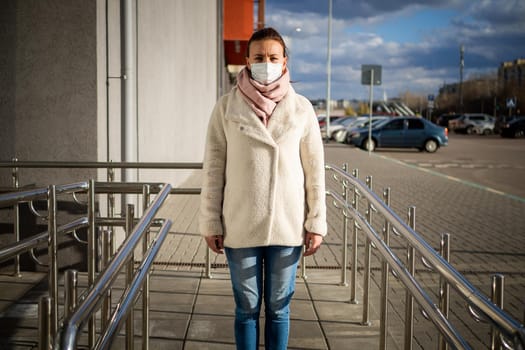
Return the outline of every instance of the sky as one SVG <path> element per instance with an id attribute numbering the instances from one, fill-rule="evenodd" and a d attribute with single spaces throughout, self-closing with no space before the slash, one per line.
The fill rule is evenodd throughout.
<path id="1" fill-rule="evenodd" d="M 349 99 L 366 100 L 369 96 L 369 86 L 361 85 L 361 66 L 371 64 L 382 66 L 382 84 L 374 87 L 374 96 L 393 98 L 408 92 L 418 95 L 438 94 L 439 88 L 445 84 L 456 83 L 460 81 L 460 46 L 464 47 L 463 80 L 496 73 L 501 62 L 525 58 L 525 0 L 332 0 L 331 69 L 331 99 Z M 290 55 L 288 64 L 295 91 L 311 99 L 324 99 L 327 95 L 328 29 L 329 0 L 265 0 L 265 24 L 275 28 L 284 36 Z"/>

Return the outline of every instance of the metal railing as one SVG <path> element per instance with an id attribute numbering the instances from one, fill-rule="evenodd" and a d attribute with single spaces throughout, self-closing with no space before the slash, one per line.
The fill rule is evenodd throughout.
<path id="1" fill-rule="evenodd" d="M 87 264 L 88 288 L 78 299 L 76 288 L 77 271 L 67 270 L 65 276 L 64 327 L 59 333 L 68 348 L 76 348 L 75 332 L 81 330 L 82 325 L 74 322 L 89 320 L 88 341 L 90 348 L 95 344 L 95 319 L 93 315 L 93 298 L 96 298 L 95 307 L 103 303 L 101 325 L 103 333 L 99 340 L 102 347 L 111 343 L 115 335 L 115 331 L 124 316 L 128 316 L 128 325 L 133 323 L 133 307 L 138 293 L 142 290 L 143 304 L 143 348 L 148 349 L 149 333 L 149 272 L 154 259 L 169 231 L 172 221 L 156 218 L 159 209 L 172 190 L 169 184 L 128 184 L 96 182 L 92 181 L 63 185 L 52 185 L 48 187 L 0 194 L 0 207 L 17 207 L 22 203 L 27 203 L 33 214 L 47 221 L 48 230 L 7 245 L 0 249 L 0 262 L 6 261 L 27 252 L 37 263 L 42 264 L 32 251 L 45 242 L 48 246 L 48 279 L 49 293 L 39 301 L 39 349 L 49 349 L 56 340 L 56 349 L 63 346 L 56 337 L 59 330 L 58 262 L 59 258 L 58 245 L 58 236 L 71 232 L 76 240 L 87 245 Z M 119 218 L 101 217 L 96 215 L 95 194 L 111 194 L 139 193 L 141 190 L 143 195 L 144 214 L 140 220 L 134 218 L 133 205 L 128 205 L 125 221 Z M 57 227 L 57 207 L 58 197 L 71 193 L 76 203 L 86 206 L 76 198 L 80 195 L 87 195 L 87 213 L 83 216 Z M 104 269 L 97 276 L 96 263 L 100 258 L 96 253 L 98 230 L 104 226 L 126 226 L 127 238 L 116 255 L 112 258 L 112 236 L 110 230 L 105 230 L 102 245 Z M 124 263 L 127 265 L 127 287 L 119 304 L 111 315 L 111 292 L 112 284 Z M 143 241 L 143 258 L 138 270 L 134 268 L 133 252 L 139 241 Z M 41 214 L 34 209 L 33 201 L 47 201 L 47 215 Z M 149 236 L 150 226 L 160 227 L 157 237 L 152 242 Z M 87 241 L 80 240 L 75 232 L 80 229 L 88 229 Z M 126 338 L 128 342 L 132 341 L 134 333 L 127 331 Z M 151 193 L 158 194 L 150 205 L 150 198 Z M 17 277 L 21 275 L 18 267 Z"/>
<path id="2" fill-rule="evenodd" d="M 49 325 L 52 333 L 57 331 L 58 317 L 58 266 L 57 257 L 58 235 L 70 232 L 89 226 L 89 219 L 85 217 L 75 220 L 67 224 L 57 227 L 56 220 L 57 209 L 56 202 L 57 195 L 64 194 L 72 194 L 78 192 L 85 192 L 89 187 L 88 181 L 78 183 L 63 185 L 52 185 L 46 188 L 40 188 L 17 192 L 0 194 L 0 207 L 5 207 L 14 206 L 17 210 L 20 203 L 26 202 L 31 203 L 36 200 L 46 200 L 48 208 L 47 222 L 48 226 L 48 230 L 37 235 L 21 241 L 17 241 L 4 247 L 0 252 L 0 261 L 5 261 L 16 257 L 16 263 L 19 263 L 19 255 L 26 251 L 30 252 L 32 257 L 39 263 L 33 252 L 34 248 L 43 242 L 48 242 L 48 255 L 49 275 L 48 280 L 49 286 L 51 314 L 52 314 Z M 15 270 L 16 275 L 20 275 L 20 270 L 18 265 Z M 20 220 L 17 216 L 15 220 Z"/>
<path id="3" fill-rule="evenodd" d="M 388 328 L 389 275 L 393 274 L 406 290 L 405 306 L 404 349 L 411 349 L 414 336 L 414 302 L 420 306 L 423 315 L 433 323 L 439 332 L 438 349 L 446 349 L 450 347 L 470 349 L 470 345 L 449 318 L 450 288 L 469 306 L 469 310 L 476 320 L 484 320 L 492 325 L 491 338 L 491 348 L 524 349 L 525 333 L 523 326 L 503 310 L 502 299 L 503 291 L 502 276 L 493 276 L 493 296 L 491 300 L 478 290 L 448 263 L 450 250 L 448 233 L 442 236 L 439 254 L 415 232 L 415 207 L 409 208 L 408 225 L 390 209 L 390 188 L 385 189 L 381 200 L 372 190 L 372 177 L 367 177 L 365 184 L 358 179 L 358 171 L 354 169 L 350 175 L 345 164 L 342 169 L 329 164 L 325 168 L 341 186 L 342 193 L 327 188 L 327 195 L 341 213 L 343 238 L 341 264 L 341 285 L 350 287 L 350 303 L 358 303 L 357 289 L 358 239 L 364 240 L 362 315 L 362 325 L 370 325 L 370 292 L 372 251 L 378 254 L 381 267 L 380 290 L 380 349 L 386 349 L 386 340 Z M 105 330 L 97 343 L 89 336 L 90 348 L 100 348 L 111 342 L 115 330 L 128 312 L 124 309 L 115 310 L 113 315 L 109 317 L 108 295 L 110 291 L 106 287 L 114 272 L 121 269 L 124 258 L 114 258 L 110 264 L 107 245 L 103 245 L 103 258 L 105 269 L 100 273 L 107 278 L 94 286 L 81 297 L 82 307 L 66 307 L 68 326 L 61 331 L 60 343 L 63 348 L 69 348 L 75 330 L 86 322 L 90 322 L 89 334 L 94 334 L 94 325 L 87 316 L 102 303 L 102 324 Z M 113 217 L 114 202 L 111 198 L 117 184 L 112 182 L 116 168 L 201 169 L 202 163 L 148 163 L 58 162 L 0 162 L 0 168 L 12 167 L 13 171 L 13 183 L 18 185 L 18 167 L 39 168 L 108 168 L 108 183 L 96 183 L 97 193 L 108 193 L 108 218 L 99 217 L 96 221 L 97 226 L 113 225 L 126 227 L 130 225 L 128 220 Z M 440 275 L 438 300 L 434 300 L 433 295 L 428 293 L 418 280 L 415 271 L 416 254 L 420 257 L 424 265 Z M 4 261 L 42 242 L 48 233 L 43 233 L 0 252 L 0 261 Z M 128 286 L 122 299 L 122 304 L 128 305 L 143 278 L 147 284 L 147 277 L 139 273 L 133 279 L 128 274 Z M 125 193 L 136 193 L 161 190 L 162 184 L 121 184 L 117 186 Z M 56 231 L 62 233 L 70 232 L 77 226 L 84 227 L 94 220 L 94 212 L 82 220 L 58 227 Z M 405 255 L 399 256 L 390 244 L 391 234 L 397 239 L 404 239 L 408 247 Z M 171 194 L 200 194 L 200 188 L 187 189 L 170 189 Z M 209 249 L 206 252 L 206 276 L 211 277 Z M 67 285 L 74 285 L 75 274 L 71 273 L 66 281 Z M 383 220 L 383 227 L 377 231 L 371 223 Z M 52 300 L 41 302 L 43 309 L 52 308 Z M 6 199 L 6 204 L 17 206 L 15 198 Z M 46 328 L 51 322 L 44 318 L 41 322 L 42 328 Z M 302 275 L 306 278 L 306 263 L 301 263 Z M 101 299 L 94 296 L 96 290 L 107 297 Z M 347 266 L 351 267 L 350 284 L 347 279 Z M 128 237 L 126 241 L 130 246 L 138 242 Z M 163 222 L 152 220 L 151 225 L 159 225 Z M 348 260 L 348 245 L 353 248 Z M 146 259 L 144 269 L 151 263 Z M 349 222 L 351 229 L 349 240 L 348 231 Z M 360 208 L 360 202 L 364 202 L 365 206 Z M 157 240 L 162 241 L 163 232 Z M 128 326 L 128 334 L 133 332 Z M 364 208 L 364 215 L 359 211 Z"/>
<path id="4" fill-rule="evenodd" d="M 15 159 L 10 162 L 0 162 L 0 168 L 11 168 L 13 188 L 2 188 L 3 192 L 12 191 L 0 195 L 0 208 L 13 206 L 14 212 L 13 225 L 15 234 L 14 242 L 0 248 L 0 262 L 14 259 L 14 276 L 20 276 L 20 255 L 27 252 L 37 264 L 43 265 L 34 252 L 36 247 L 48 242 L 49 278 L 49 295 L 41 299 L 39 305 L 39 349 L 49 349 L 54 342 L 56 348 L 76 348 L 77 333 L 86 322 L 88 326 L 88 347 L 105 348 L 110 345 L 122 320 L 126 318 L 126 340 L 129 348 L 133 348 L 133 307 L 138 293 L 142 290 L 143 320 L 142 333 L 143 349 L 149 349 L 149 272 L 156 256 L 169 231 L 172 221 L 155 218 L 160 207 L 169 194 L 185 194 L 198 195 L 201 188 L 174 188 L 164 183 L 114 183 L 114 169 L 136 168 L 153 169 L 198 169 L 202 167 L 202 163 L 140 163 L 86 162 L 19 162 Z M 88 289 L 77 298 L 77 270 L 66 270 L 64 285 L 65 292 L 63 325 L 59 333 L 58 296 L 58 264 L 57 235 L 71 233 L 77 241 L 87 245 L 87 269 Z M 18 187 L 21 168 L 107 168 L 108 182 L 85 182 L 25 190 Z M 86 215 L 57 227 L 57 196 L 70 193 L 76 203 L 87 207 Z M 47 222 L 48 230 L 20 241 L 20 217 L 19 206 L 25 202 L 33 215 Z M 115 194 L 125 195 L 142 194 L 143 217 L 139 220 L 135 218 L 133 205 L 127 205 L 124 217 L 115 217 Z M 111 313 L 112 283 L 124 265 L 126 266 L 126 287 L 119 303 Z M 122 227 L 128 236 L 116 255 L 112 257 L 115 245 L 113 227 Z M 107 195 L 107 217 L 101 216 L 95 203 L 95 195 Z M 133 251 L 141 239 L 143 244 L 141 265 L 136 269 Z M 97 342 L 95 338 L 96 321 L 93 313 L 101 305 L 100 328 L 103 332 Z M 36 211 L 33 201 L 47 201 L 47 215 Z M 157 238 L 152 241 L 149 236 L 150 226 L 160 227 Z M 78 229 L 88 229 L 87 241 L 82 241 L 77 234 Z M 158 194 L 150 205 L 150 196 L 153 192 Z M 88 196 L 84 203 L 79 200 L 78 195 Z M 97 245 L 102 249 L 97 255 Z M 100 267 L 97 272 L 97 261 Z"/>
<path id="5" fill-rule="evenodd" d="M 71 314 L 64 321 L 64 325 L 60 331 L 55 345 L 55 349 L 72 349 L 76 347 L 78 334 L 87 321 L 91 319 L 104 300 L 113 283 L 126 265 L 128 269 L 127 278 L 127 286 L 121 299 L 111 316 L 110 320 L 102 331 L 102 335 L 95 344 L 93 335 L 89 337 L 89 348 L 101 349 L 109 347 L 121 323 L 131 312 L 136 298 L 148 274 L 153 261 L 161 246 L 171 226 L 171 220 L 164 221 L 157 238 L 146 252 L 140 267 L 134 273 L 133 262 L 133 253 L 139 242 L 144 240 L 150 227 L 162 204 L 167 197 L 171 189 L 171 185 L 166 185 L 148 208 L 138 223 L 133 227 L 133 209 L 128 206 L 127 219 L 127 228 L 128 236 L 106 267 L 101 271 L 95 283 L 89 287 L 79 299 L 79 303 Z M 128 316 L 127 321 L 127 335 L 127 342 L 133 342 L 133 331 L 129 331 L 133 324 L 133 318 Z M 142 320 L 147 323 L 147 318 Z"/>
<path id="6" fill-rule="evenodd" d="M 367 177 L 366 184 L 360 181 L 356 169 L 351 176 L 346 170 L 346 165 L 341 168 L 331 165 L 326 165 L 326 169 L 343 188 L 342 195 L 332 190 L 327 190 L 327 196 L 331 197 L 336 208 L 340 209 L 345 227 L 350 219 L 353 223 L 352 264 L 351 286 L 355 289 L 357 276 L 357 236 L 359 231 L 364 234 L 363 311 L 362 324 L 369 325 L 369 303 L 371 271 L 371 249 L 375 247 L 381 261 L 380 304 L 380 349 L 386 349 L 386 340 L 388 325 L 388 277 L 391 272 L 404 286 L 406 291 L 405 308 L 405 324 L 404 349 L 412 349 L 414 310 L 414 300 L 421 307 L 423 316 L 434 324 L 440 334 L 439 349 L 446 349 L 450 346 L 459 349 L 472 349 L 469 344 L 448 317 L 449 305 L 449 287 L 453 288 L 457 294 L 467 305 L 476 321 L 483 320 L 492 324 L 491 348 L 525 349 L 525 328 L 502 309 L 503 305 L 497 303 L 503 293 L 500 276 L 495 276 L 493 284 L 501 287 L 493 290 L 494 300 L 491 300 L 478 290 L 447 261 L 450 250 L 448 246 L 448 235 L 444 235 L 441 244 L 442 255 L 437 253 L 415 230 L 415 207 L 410 207 L 408 225 L 390 208 L 390 189 L 384 189 L 382 200 L 372 190 L 372 177 Z M 440 277 L 440 287 L 437 294 L 439 299 L 436 303 L 431 296 L 415 278 L 415 259 L 417 253 L 426 267 L 438 273 Z M 400 258 L 390 246 L 390 232 L 408 242 L 407 255 Z M 372 225 L 372 213 L 378 214 L 385 220 L 381 235 Z M 359 213 L 358 204 L 361 198 L 367 203 L 366 214 Z M 348 254 L 347 237 L 343 238 L 343 257 Z M 346 265 L 343 265 L 341 284 L 346 284 Z M 356 302 L 356 290 L 351 290 L 351 302 Z M 351 200 L 346 197 L 350 189 L 353 193 Z"/>

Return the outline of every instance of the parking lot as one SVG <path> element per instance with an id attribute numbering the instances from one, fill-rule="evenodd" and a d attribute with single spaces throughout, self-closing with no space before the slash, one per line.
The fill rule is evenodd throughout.
<path id="1" fill-rule="evenodd" d="M 456 134 L 451 132 L 449 136 L 449 145 L 432 154 L 421 152 L 415 149 L 376 149 L 376 154 L 395 159 L 399 161 L 455 178 L 476 185 L 485 186 L 496 191 L 500 191 L 510 195 L 521 197 L 525 200 L 525 138 L 514 139 L 502 138 L 498 135 L 485 136 Z"/>

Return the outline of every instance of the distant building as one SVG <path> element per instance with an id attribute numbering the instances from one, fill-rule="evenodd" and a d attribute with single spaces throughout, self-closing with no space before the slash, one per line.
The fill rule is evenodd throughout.
<path id="1" fill-rule="evenodd" d="M 349 107 L 350 105 L 350 101 L 348 100 L 343 99 L 339 99 L 338 101 L 337 99 L 337 108 L 340 109 L 344 109 Z"/>
<path id="2" fill-rule="evenodd" d="M 444 84 L 439 90 L 439 94 L 442 95 L 447 94 L 451 95 L 453 94 L 457 94 L 459 89 L 459 84 L 457 83 L 454 83 L 450 84 Z"/>
<path id="3" fill-rule="evenodd" d="M 524 86 L 525 63 L 525 59 L 521 58 L 513 61 L 507 61 L 501 63 L 498 69 L 498 82 L 504 86 L 510 84 L 520 86 Z"/>

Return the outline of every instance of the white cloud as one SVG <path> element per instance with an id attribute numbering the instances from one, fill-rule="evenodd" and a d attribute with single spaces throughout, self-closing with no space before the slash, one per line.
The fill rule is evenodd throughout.
<path id="1" fill-rule="evenodd" d="M 408 90 L 415 93 L 435 93 L 444 82 L 451 83 L 458 80 L 459 44 L 465 44 L 465 75 L 495 70 L 501 61 L 515 59 L 524 54 L 522 47 L 525 40 L 525 21 L 520 17 L 525 11 L 525 2 L 521 0 L 448 0 L 414 1 L 402 0 L 386 2 L 382 0 L 354 1 L 350 2 L 334 0 L 334 17 L 332 21 L 332 98 L 367 98 L 368 88 L 360 84 L 361 64 L 382 64 L 384 85 L 379 88 L 385 90 L 390 97 L 394 97 Z M 290 67 L 297 91 L 311 98 L 322 98 L 326 96 L 327 34 L 328 30 L 327 9 L 324 2 L 310 0 L 281 2 L 276 0 L 267 0 L 267 24 L 275 27 L 285 36 L 290 49 Z M 407 19 L 422 10 L 431 11 L 433 7 L 449 13 L 457 13 L 453 18 L 447 17 L 433 30 L 428 30 L 416 40 L 404 40 L 391 35 L 389 39 L 374 31 L 375 26 L 389 24 L 394 28 L 407 25 Z M 410 30 L 419 31 L 415 24 Z"/>

